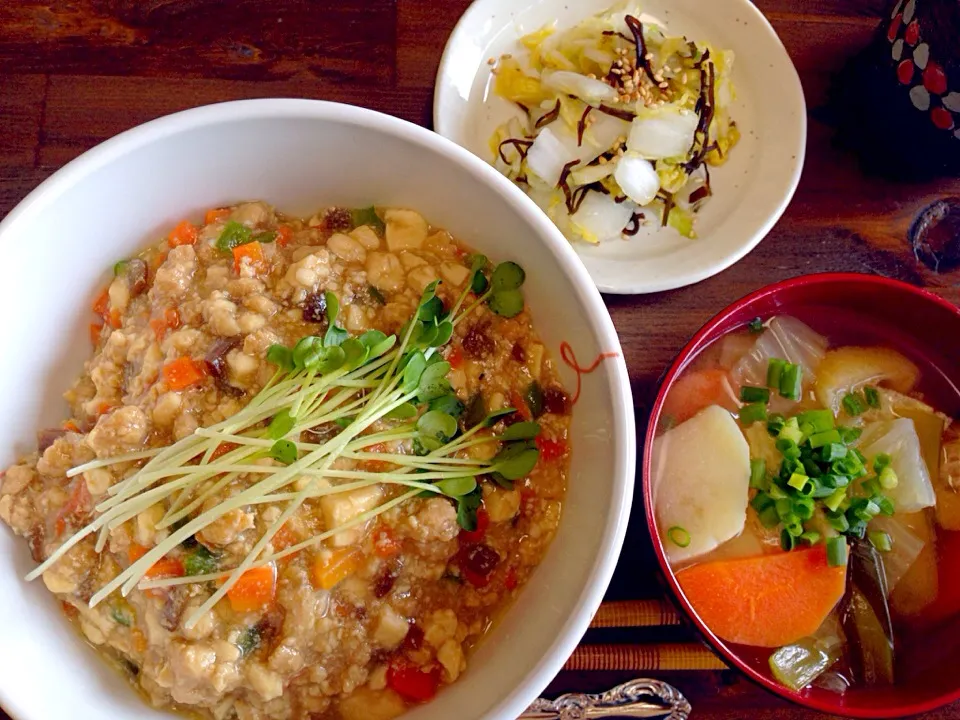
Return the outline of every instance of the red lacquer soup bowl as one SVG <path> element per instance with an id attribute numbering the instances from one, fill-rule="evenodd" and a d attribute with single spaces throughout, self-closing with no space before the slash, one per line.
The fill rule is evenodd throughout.
<path id="1" fill-rule="evenodd" d="M 666 373 L 649 420 L 643 460 L 643 486 L 646 516 L 658 562 L 673 595 L 687 616 L 725 661 L 765 688 L 797 704 L 829 713 L 862 718 L 894 718 L 924 712 L 960 699 L 960 616 L 920 636 L 920 651 L 930 662 L 923 662 L 924 670 L 886 688 L 852 688 L 841 694 L 816 686 L 796 693 L 774 681 L 766 664 L 770 652 L 722 642 L 701 619 L 682 591 L 670 566 L 656 526 L 652 485 L 652 447 L 666 397 L 679 376 L 708 345 L 757 317 L 767 319 L 776 315 L 793 315 L 828 336 L 836 336 L 846 344 L 889 346 L 910 357 L 925 372 L 924 386 L 933 405 L 956 419 L 960 414 L 960 309 L 933 294 L 904 283 L 872 275 L 831 273 L 798 277 L 770 285 L 734 303 L 709 321 L 684 347 Z"/>

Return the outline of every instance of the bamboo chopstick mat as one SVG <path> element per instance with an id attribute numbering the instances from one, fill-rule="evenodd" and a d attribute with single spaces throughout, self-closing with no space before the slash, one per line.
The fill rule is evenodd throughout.
<path id="1" fill-rule="evenodd" d="M 619 643 L 615 642 L 589 642 L 589 633 L 586 642 L 578 646 L 563 669 L 573 671 L 712 671 L 728 669 L 726 665 L 705 646 L 697 642 L 660 641 Z M 610 629 L 622 628 L 626 631 L 639 628 L 678 630 L 682 620 L 675 608 L 666 600 L 643 600 L 610 602 L 602 604 L 591 624 L 591 631 L 602 630 L 609 634 Z"/>

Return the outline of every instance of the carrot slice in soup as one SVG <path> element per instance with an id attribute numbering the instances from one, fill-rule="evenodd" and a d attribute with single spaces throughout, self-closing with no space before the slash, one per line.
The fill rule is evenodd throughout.
<path id="1" fill-rule="evenodd" d="M 828 565 L 825 544 L 808 549 L 732 560 L 706 562 L 680 571 L 675 575 L 684 593 L 704 623 L 721 639 L 733 643 L 772 648 L 790 644 L 814 633 L 842 598 L 846 584 L 846 566 L 832 567 Z"/>
<path id="2" fill-rule="evenodd" d="M 722 369 L 708 369 L 690 373 L 683 376 L 673 385 L 666 398 L 663 408 L 663 414 L 672 418 L 677 423 L 681 423 L 694 416 L 701 410 L 711 405 L 718 405 L 734 412 L 739 405 L 727 372 Z"/>

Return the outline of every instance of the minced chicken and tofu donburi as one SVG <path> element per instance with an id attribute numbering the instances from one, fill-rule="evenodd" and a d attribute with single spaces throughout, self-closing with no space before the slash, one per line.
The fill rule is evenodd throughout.
<path id="1" fill-rule="evenodd" d="M 524 270 L 510 261 L 494 266 L 408 208 L 329 208 L 306 220 L 284 216 L 262 201 L 209 211 L 202 226 L 183 221 L 139 256 L 116 263 L 113 279 L 94 303 L 93 355 L 66 397 L 71 415 L 62 427 L 39 432 L 37 450 L 0 475 L 0 518 L 27 541 L 38 566 L 27 579 L 41 578 L 88 641 L 126 672 L 152 704 L 224 720 L 392 719 L 462 675 L 472 650 L 539 564 L 558 527 L 568 464 L 571 402 L 523 304 Z"/>

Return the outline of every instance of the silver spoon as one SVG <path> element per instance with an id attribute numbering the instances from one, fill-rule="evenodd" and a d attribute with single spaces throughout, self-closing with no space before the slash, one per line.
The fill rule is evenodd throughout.
<path id="1" fill-rule="evenodd" d="M 668 684 L 656 680 L 638 679 L 625 683 L 600 694 L 571 693 L 560 696 L 554 700 L 538 699 L 520 716 L 519 720 L 582 720 L 600 718 L 660 718 L 664 720 L 687 720 L 691 711 L 691 705 L 680 692 Z"/>

